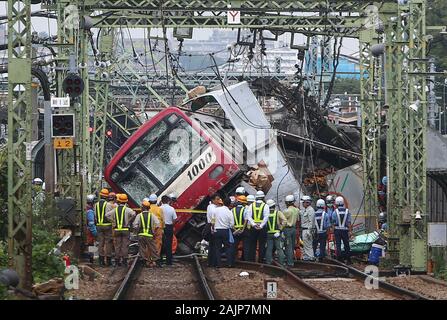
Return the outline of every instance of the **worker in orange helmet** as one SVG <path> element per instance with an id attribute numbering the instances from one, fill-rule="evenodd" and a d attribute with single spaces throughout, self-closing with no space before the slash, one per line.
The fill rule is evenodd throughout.
<path id="1" fill-rule="evenodd" d="M 157 203 L 158 199 L 156 194 L 151 194 L 147 199 L 150 204 L 150 212 L 155 215 L 158 219 L 160 223 L 161 228 L 158 228 L 156 232 L 158 233 L 155 238 L 156 245 L 159 256 L 161 253 L 162 242 L 163 236 L 163 230 L 165 226 L 164 221 L 164 217 L 163 212 L 160 206 L 157 205 Z"/>
<path id="2" fill-rule="evenodd" d="M 139 243 L 139 249 L 140 255 L 145 261 L 146 267 L 153 267 L 156 265 L 161 267 L 161 262 L 159 252 L 156 245 L 156 238 L 159 237 L 159 232 L 156 231 L 160 228 L 160 224 L 159 220 L 156 215 L 151 212 L 150 209 L 152 205 L 147 199 L 142 200 L 142 212 L 137 215 L 133 224 L 133 228 L 137 231 L 138 235 Z"/>
<path id="3" fill-rule="evenodd" d="M 117 200 L 118 206 L 112 210 L 108 211 L 106 214 L 106 219 L 112 223 L 114 244 L 115 246 L 115 259 L 118 266 L 122 265 L 127 266 L 128 252 L 130 240 L 130 228 L 131 224 L 135 218 L 136 214 L 133 210 L 127 207 L 128 198 L 126 194 L 117 194 Z"/>
<path id="4" fill-rule="evenodd" d="M 112 230 L 112 226 L 110 222 L 108 222 L 104 215 L 109 211 L 114 209 L 114 205 L 108 202 L 109 190 L 104 188 L 99 192 L 100 200 L 94 204 L 95 217 L 95 221 L 97 232 L 99 263 L 100 266 L 111 266 L 111 260 L 113 247 Z M 106 257 L 107 261 L 104 261 Z"/>

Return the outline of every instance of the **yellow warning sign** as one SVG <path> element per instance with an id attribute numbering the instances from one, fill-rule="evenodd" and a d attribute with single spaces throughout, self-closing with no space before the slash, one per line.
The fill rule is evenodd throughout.
<path id="1" fill-rule="evenodd" d="M 73 138 L 55 138 L 54 141 L 54 149 L 72 149 L 73 147 Z"/>

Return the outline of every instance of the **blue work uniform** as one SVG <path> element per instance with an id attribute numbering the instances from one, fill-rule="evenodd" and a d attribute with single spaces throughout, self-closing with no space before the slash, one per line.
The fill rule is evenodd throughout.
<path id="1" fill-rule="evenodd" d="M 330 215 L 322 209 L 318 209 L 315 213 L 315 217 L 316 241 L 316 246 L 314 250 L 316 254 L 316 247 L 319 245 L 320 252 L 318 256 L 321 261 L 326 255 L 327 230 L 331 227 L 331 222 Z"/>
<path id="2" fill-rule="evenodd" d="M 351 223 L 351 215 L 348 209 L 341 206 L 334 210 L 332 215 L 332 219 L 334 226 L 334 234 L 336 246 L 337 254 L 337 259 L 342 260 L 347 259 L 348 262 L 350 262 L 350 256 L 349 233 L 349 227 Z M 342 240 L 343 241 L 344 251 L 342 254 L 341 245 Z"/>
<path id="3" fill-rule="evenodd" d="M 87 227 L 88 229 L 95 238 L 97 235 L 97 231 L 95 221 L 95 213 L 93 209 L 91 207 L 87 209 L 87 215 L 86 213 L 87 219 Z"/>

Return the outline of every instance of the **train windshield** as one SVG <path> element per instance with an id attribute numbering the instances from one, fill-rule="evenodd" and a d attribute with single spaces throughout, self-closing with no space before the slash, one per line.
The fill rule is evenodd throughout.
<path id="1" fill-rule="evenodd" d="M 186 120 L 174 114 L 167 116 L 152 127 L 133 145 L 129 149 L 119 162 L 112 172 L 111 178 L 117 186 L 124 190 L 136 204 L 141 203 L 142 199 L 152 193 L 160 193 L 190 164 L 202 153 L 208 143 L 191 126 Z"/>

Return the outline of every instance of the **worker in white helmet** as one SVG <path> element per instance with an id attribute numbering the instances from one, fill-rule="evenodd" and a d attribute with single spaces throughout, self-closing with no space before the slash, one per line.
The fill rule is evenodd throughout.
<path id="1" fill-rule="evenodd" d="M 256 200 L 252 204 L 247 207 L 246 212 L 246 217 L 251 227 L 249 234 L 249 254 L 248 261 L 255 262 L 256 258 L 256 254 L 257 246 L 259 249 L 258 260 L 261 264 L 263 262 L 265 255 L 265 248 L 267 237 L 267 230 L 266 226 L 269 218 L 270 213 L 269 206 L 264 202 L 265 196 L 264 191 L 257 191 L 255 198 Z"/>
<path id="2" fill-rule="evenodd" d="M 286 219 L 286 222 L 283 230 L 285 246 L 285 251 L 287 262 L 286 260 L 288 266 L 294 266 L 295 250 L 295 246 L 297 234 L 297 223 L 299 220 L 299 211 L 295 204 L 295 197 L 292 195 L 287 195 L 285 198 L 285 202 L 287 209 L 283 212 Z"/>
<path id="3" fill-rule="evenodd" d="M 325 203 L 326 201 L 326 211 L 330 218 L 331 218 L 333 213 L 335 209 L 335 197 L 332 195 L 328 195 L 326 198 Z"/>
<path id="4" fill-rule="evenodd" d="M 43 219 L 43 217 L 46 213 L 44 209 L 45 197 L 45 193 L 43 188 L 43 180 L 40 178 L 34 178 L 32 184 L 33 184 L 32 189 L 32 198 L 33 214 L 37 216 L 41 216 L 42 220 L 41 221 L 44 225 L 47 219 Z"/>
<path id="5" fill-rule="evenodd" d="M 348 209 L 345 207 L 344 198 L 339 195 L 335 200 L 336 209 L 333 214 L 332 220 L 334 223 L 334 234 L 336 246 L 336 250 L 337 260 L 341 261 L 346 260 L 347 264 L 351 264 L 350 253 L 350 247 L 349 240 L 352 236 L 352 232 L 351 215 Z M 342 254 L 341 243 L 343 241 L 344 251 Z"/>
<path id="6" fill-rule="evenodd" d="M 155 229 L 156 234 L 155 235 L 154 239 L 157 250 L 158 255 L 162 254 L 161 253 L 162 242 L 163 236 L 163 231 L 165 226 L 164 221 L 164 215 L 162 210 L 160 206 L 157 205 L 158 199 L 157 195 L 155 194 L 150 194 L 150 196 L 146 200 L 150 203 L 150 207 L 149 211 L 156 216 L 160 224 L 160 227 Z"/>
<path id="7" fill-rule="evenodd" d="M 301 238 L 303 241 L 303 260 L 310 261 L 314 261 L 313 242 L 313 233 L 314 225 L 315 221 L 314 220 L 315 212 L 311 205 L 312 200 L 310 196 L 304 195 L 301 199 L 303 204 L 303 208 L 300 213 L 301 227 L 301 231 L 302 235 Z"/>
<path id="8" fill-rule="evenodd" d="M 286 219 L 283 213 L 276 209 L 276 204 L 274 200 L 270 199 L 266 203 L 269 207 L 270 212 L 269 219 L 267 225 L 267 232 L 266 259 L 266 264 L 272 264 L 273 254 L 276 250 L 278 256 L 278 260 L 281 265 L 284 265 L 284 258 L 285 258 L 282 241 L 281 240 L 281 234 L 283 226 L 286 224 Z"/>
<path id="9" fill-rule="evenodd" d="M 246 192 L 244 187 L 241 186 L 237 188 L 236 189 L 235 193 L 236 197 L 241 196 L 246 196 Z"/>
<path id="10" fill-rule="evenodd" d="M 319 262 L 322 262 L 326 254 L 326 246 L 328 235 L 331 225 L 329 214 L 325 210 L 326 204 L 323 199 L 319 199 L 316 203 L 315 222 L 315 238 L 314 245 L 315 243 L 314 252 L 315 257 L 316 255 L 316 250 L 319 245 L 319 252 L 318 256 Z"/>

